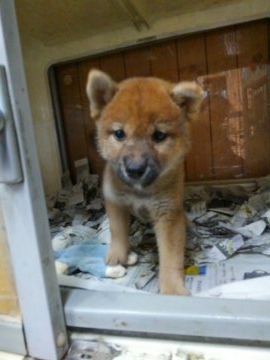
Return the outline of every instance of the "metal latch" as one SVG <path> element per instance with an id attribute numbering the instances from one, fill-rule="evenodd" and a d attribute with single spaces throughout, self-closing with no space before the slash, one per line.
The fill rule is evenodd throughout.
<path id="1" fill-rule="evenodd" d="M 5 66 L 0 65 L 0 183 L 13 184 L 21 182 L 23 179 L 21 163 L 19 150 L 17 138 L 12 110 L 8 88 L 7 79 L 5 70 Z"/>

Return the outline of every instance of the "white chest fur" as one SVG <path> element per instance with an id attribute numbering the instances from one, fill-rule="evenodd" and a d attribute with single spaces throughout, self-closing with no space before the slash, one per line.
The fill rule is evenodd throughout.
<path id="1" fill-rule="evenodd" d="M 103 189 L 104 197 L 109 200 L 120 205 L 126 206 L 132 214 L 139 218 L 142 222 L 147 222 L 154 218 L 167 215 L 172 205 L 170 200 L 161 194 L 152 194 L 146 191 L 144 192 L 132 192 L 118 191 L 114 189 L 110 182 L 105 182 Z"/>

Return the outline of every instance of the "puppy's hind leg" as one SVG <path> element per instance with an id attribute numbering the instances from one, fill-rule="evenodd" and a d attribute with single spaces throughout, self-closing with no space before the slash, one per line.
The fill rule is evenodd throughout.
<path id="1" fill-rule="evenodd" d="M 128 236 L 129 228 L 130 217 L 129 210 L 124 206 L 115 203 L 109 200 L 106 200 L 106 209 L 109 220 L 111 237 L 111 241 L 109 250 L 106 257 L 106 263 L 110 265 L 127 264 L 128 260 L 129 248 L 130 248 Z"/>

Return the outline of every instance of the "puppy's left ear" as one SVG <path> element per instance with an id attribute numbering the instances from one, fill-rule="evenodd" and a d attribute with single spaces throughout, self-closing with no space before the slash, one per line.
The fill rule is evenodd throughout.
<path id="1" fill-rule="evenodd" d="M 117 90 L 117 85 L 108 74 L 96 69 L 93 69 L 89 72 L 86 87 L 86 91 L 88 98 L 90 102 L 90 113 L 92 118 L 96 119 L 99 117 L 102 110 L 110 101 L 114 95 Z"/>
<path id="2" fill-rule="evenodd" d="M 186 116 L 188 121 L 194 121 L 197 119 L 200 109 L 203 97 L 203 91 L 200 85 L 195 82 L 181 82 L 176 84 L 172 90 L 172 97 L 175 102 L 186 112 Z"/>

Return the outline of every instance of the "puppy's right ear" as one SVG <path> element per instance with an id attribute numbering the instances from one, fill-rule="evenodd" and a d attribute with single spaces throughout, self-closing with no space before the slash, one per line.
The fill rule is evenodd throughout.
<path id="1" fill-rule="evenodd" d="M 103 72 L 95 69 L 94 69 L 89 72 L 88 77 L 86 88 L 86 92 L 90 103 L 90 113 L 92 118 L 96 119 L 99 117 L 102 110 L 112 98 L 117 90 L 117 84 L 112 80 L 110 76 Z"/>
<path id="2" fill-rule="evenodd" d="M 184 81 L 179 83 L 175 85 L 172 91 L 172 96 L 174 101 L 184 110 L 186 114 L 187 120 L 192 121 L 196 120 L 198 116 L 203 98 L 203 91 L 200 85 L 195 82 Z"/>

